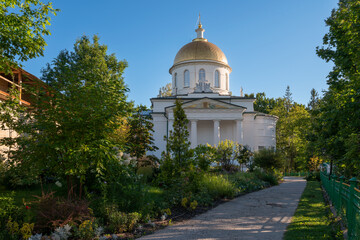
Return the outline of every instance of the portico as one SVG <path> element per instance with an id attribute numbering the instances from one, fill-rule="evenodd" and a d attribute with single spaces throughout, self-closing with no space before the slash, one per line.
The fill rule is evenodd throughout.
<path id="1" fill-rule="evenodd" d="M 154 154 L 160 158 L 162 151 L 166 150 L 166 140 L 163 136 L 169 136 L 170 131 L 173 129 L 175 100 L 179 98 L 182 102 L 182 106 L 189 121 L 187 128 L 189 132 L 189 140 L 193 149 L 200 144 L 205 144 L 216 145 L 227 139 L 248 146 L 251 150 L 255 151 L 263 147 L 275 147 L 276 143 L 275 135 L 276 117 L 254 111 L 254 98 L 239 96 L 233 96 L 229 88 L 231 68 L 224 53 L 214 44 L 210 43 L 203 35 L 205 31 L 200 23 L 197 30 L 197 37 L 191 42 L 183 46 L 176 55 L 172 67 L 168 70 L 172 77 L 172 96 L 163 97 L 161 94 L 156 98 L 151 99 L 153 109 L 152 114 L 154 126 L 154 133 L 155 145 L 160 149 Z"/>

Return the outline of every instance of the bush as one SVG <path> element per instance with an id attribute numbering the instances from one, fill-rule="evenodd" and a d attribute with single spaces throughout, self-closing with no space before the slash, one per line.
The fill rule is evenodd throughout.
<path id="1" fill-rule="evenodd" d="M 91 213 L 88 202 L 84 200 L 76 200 L 56 198 L 54 196 L 54 191 L 49 193 L 43 193 L 42 196 L 35 196 L 39 199 L 34 202 L 36 209 L 36 219 L 35 228 L 41 232 L 48 233 L 58 227 L 63 226 L 67 224 L 71 224 L 77 226 L 86 220 L 91 220 Z"/>
<path id="2" fill-rule="evenodd" d="M 200 186 L 210 195 L 212 199 L 218 199 L 226 197 L 229 198 L 233 198 L 237 193 L 237 191 L 234 185 L 227 178 L 222 175 L 204 174 L 199 183 Z"/>
<path id="3" fill-rule="evenodd" d="M 253 162 L 254 160 L 254 165 L 259 167 L 262 168 L 268 172 L 270 172 L 274 170 L 275 169 L 281 168 L 283 166 L 283 162 L 281 158 L 277 152 L 271 149 L 267 148 L 255 152 Z"/>
<path id="4" fill-rule="evenodd" d="M 112 205 L 107 208 L 107 217 L 109 230 L 112 232 L 121 233 L 127 231 L 132 231 L 140 219 L 142 215 L 136 212 L 128 213 L 129 214 L 122 212 L 118 211 L 116 205 Z"/>
<path id="5" fill-rule="evenodd" d="M 240 172 L 229 175 L 229 180 L 231 180 L 238 189 L 239 192 L 251 192 L 259 190 L 270 186 L 270 184 L 260 179 L 253 173 L 243 173 Z"/>
<path id="6" fill-rule="evenodd" d="M 215 148 L 209 145 L 198 145 L 194 150 L 194 164 L 196 168 L 201 170 L 204 171 L 208 171 L 210 167 L 210 164 L 214 162 L 216 157 L 216 152 Z"/>
<path id="7" fill-rule="evenodd" d="M 314 172 L 310 172 L 306 177 L 306 180 L 309 181 L 320 181 L 320 172 L 316 171 L 312 171 Z"/>
<path id="8" fill-rule="evenodd" d="M 277 175 L 275 173 L 271 173 L 263 172 L 259 170 L 255 170 L 254 173 L 256 176 L 258 178 L 263 181 L 267 182 L 272 186 L 277 185 L 279 184 L 279 180 Z"/>

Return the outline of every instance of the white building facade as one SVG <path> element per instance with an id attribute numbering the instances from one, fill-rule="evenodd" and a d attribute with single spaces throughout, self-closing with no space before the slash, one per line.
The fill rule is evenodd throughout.
<path id="1" fill-rule="evenodd" d="M 276 147 L 276 125 L 277 117 L 254 111 L 253 104 L 256 99 L 239 96 L 233 96 L 229 90 L 231 68 L 228 64 L 225 54 L 215 45 L 207 41 L 203 36 L 204 31 L 201 22 L 196 30 L 197 36 L 194 40 L 181 48 L 176 55 L 173 65 L 168 72 L 172 75 L 172 96 L 166 97 L 159 96 L 151 99 L 152 107 L 152 115 L 154 127 L 154 136 L 155 144 L 159 149 L 154 153 L 157 157 L 161 157 L 161 152 L 166 150 L 166 141 L 163 136 L 168 136 L 172 129 L 174 118 L 173 110 L 175 106 L 175 99 L 182 99 L 182 106 L 189 120 L 188 128 L 190 135 L 191 148 L 193 148 L 200 144 L 205 144 L 216 145 L 221 141 L 228 139 L 250 147 L 252 151 L 256 151 L 262 148 Z"/>

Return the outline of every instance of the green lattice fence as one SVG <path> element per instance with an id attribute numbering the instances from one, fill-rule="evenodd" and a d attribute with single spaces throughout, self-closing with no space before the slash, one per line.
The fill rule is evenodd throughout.
<path id="1" fill-rule="evenodd" d="M 360 239 L 360 191 L 357 185 L 357 178 L 352 178 L 349 180 L 350 184 L 345 183 L 345 179 L 343 176 L 338 178 L 336 175 L 332 175 L 329 180 L 329 176 L 322 171 L 321 176 L 322 185 L 328 194 L 337 212 L 337 214 L 341 216 L 348 228 L 348 240 L 356 240 Z"/>

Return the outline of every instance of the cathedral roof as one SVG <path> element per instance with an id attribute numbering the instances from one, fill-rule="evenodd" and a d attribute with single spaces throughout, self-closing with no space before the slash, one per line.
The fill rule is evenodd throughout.
<path id="1" fill-rule="evenodd" d="M 225 55 L 221 50 L 221 49 L 214 44 L 209 42 L 205 39 L 201 41 L 194 41 L 187 44 L 180 49 L 176 55 L 174 62 L 174 65 L 187 61 L 196 60 L 210 60 L 219 62 L 223 64 L 228 65 L 228 63 L 227 59 Z M 198 39 L 193 39 L 196 40 Z"/>
<path id="2" fill-rule="evenodd" d="M 216 62 L 225 65 L 229 67 L 227 59 L 225 55 L 219 47 L 212 43 L 208 42 L 208 40 L 203 37 L 203 32 L 205 31 L 202 27 L 201 23 L 199 23 L 198 29 L 194 30 L 197 32 L 197 38 L 193 39 L 193 41 L 185 45 L 180 49 L 176 55 L 174 60 L 173 67 L 179 64 L 191 61 L 203 61 L 201 60 Z"/>

